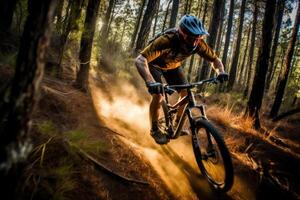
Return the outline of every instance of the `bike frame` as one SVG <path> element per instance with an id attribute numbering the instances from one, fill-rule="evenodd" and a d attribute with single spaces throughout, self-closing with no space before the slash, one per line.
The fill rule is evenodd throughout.
<path id="1" fill-rule="evenodd" d="M 193 83 L 181 85 L 163 85 L 163 95 L 167 105 L 163 103 L 162 107 L 164 115 L 166 121 L 165 126 L 169 138 L 174 139 L 181 135 L 181 130 L 187 117 L 188 117 L 192 134 L 192 144 L 197 163 L 202 173 L 215 188 L 221 191 L 228 191 L 232 187 L 233 181 L 233 168 L 232 163 L 229 152 L 224 141 L 221 136 L 215 128 L 207 120 L 205 109 L 205 104 L 203 103 L 199 105 L 196 104 L 195 97 L 192 88 L 201 85 L 205 83 L 216 83 L 218 79 L 214 78 L 209 79 Z M 219 155 L 223 159 L 224 163 L 225 176 L 224 182 L 221 183 L 213 177 L 211 176 L 203 162 L 203 161 L 212 162 L 213 164 L 217 164 Z M 180 99 L 175 104 L 171 105 L 168 100 L 168 94 L 174 93 L 175 89 L 186 89 L 187 93 L 185 96 Z M 173 127 L 172 120 L 174 114 L 177 114 L 179 107 L 183 107 L 177 127 Z M 193 113 L 194 109 L 200 110 L 199 116 L 197 116 Z M 221 151 L 218 153 L 216 152 L 215 145 Z M 176 129 L 175 131 L 172 129 Z M 205 136 L 206 133 L 206 139 Z"/>
<path id="2" fill-rule="evenodd" d="M 187 88 L 187 95 L 182 98 L 176 103 L 173 105 L 169 104 L 168 99 L 167 93 L 165 93 L 165 98 L 167 105 L 169 109 L 168 116 L 170 122 L 171 120 L 171 115 L 173 112 L 177 112 L 180 107 L 184 105 L 184 109 L 180 117 L 179 123 L 178 123 L 177 127 L 172 127 L 176 129 L 177 130 L 168 131 L 170 138 L 176 138 L 179 136 L 185 121 L 187 115 L 190 123 L 192 132 L 194 132 L 195 128 L 194 119 L 192 114 L 192 110 L 196 108 L 200 110 L 201 116 L 199 117 L 206 119 L 207 119 L 205 111 L 205 104 L 197 105 L 195 99 L 194 94 L 191 90 L 191 88 Z"/>

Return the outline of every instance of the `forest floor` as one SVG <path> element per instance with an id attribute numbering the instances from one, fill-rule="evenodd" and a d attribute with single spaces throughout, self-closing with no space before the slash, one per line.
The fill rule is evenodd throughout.
<path id="1" fill-rule="evenodd" d="M 34 114 L 33 127 L 31 135 L 35 146 L 25 169 L 19 192 L 26 199 L 121 199 L 251 199 L 300 199 L 300 133 L 299 115 L 276 124 L 263 120 L 264 129 L 258 132 L 250 128 L 250 120 L 242 118 L 240 114 L 221 104 L 218 99 L 233 101 L 228 96 L 216 97 L 210 99 L 207 112 L 210 119 L 224 135 L 225 140 L 232 154 L 235 173 L 235 180 L 233 188 L 226 194 L 215 194 L 200 173 L 193 155 L 189 136 L 183 136 L 163 146 L 157 145 L 149 135 L 148 118 L 148 102 L 140 99 L 145 93 L 137 93 L 132 86 L 125 84 L 112 86 L 108 94 L 101 80 L 92 75 L 91 82 L 91 96 L 87 95 L 75 89 L 69 84 L 48 76 L 43 79 L 42 86 L 42 92 L 38 107 Z M 6 75 L 10 73 L 3 70 L 0 75 Z"/>
<path id="2" fill-rule="evenodd" d="M 143 93 L 141 94 L 134 89 L 131 85 L 124 82 L 110 85 L 109 98 L 103 86 L 102 82 L 112 82 L 107 76 L 101 80 L 97 79 L 96 83 L 101 83 L 92 86 L 94 104 L 100 118 L 112 129 L 121 133 L 125 136 L 119 138 L 140 153 L 150 162 L 153 168 L 159 175 L 173 193 L 177 199 L 296 199 L 300 199 L 299 169 L 300 165 L 300 156 L 299 152 L 300 142 L 299 132 L 300 128 L 299 115 L 295 115 L 289 119 L 274 123 L 262 117 L 263 128 L 257 132 L 251 128 L 251 119 L 244 118 L 241 110 L 240 99 L 236 99 L 228 94 L 220 94 L 208 97 L 206 101 L 208 105 L 207 111 L 208 117 L 211 121 L 223 135 L 233 158 L 235 174 L 235 179 L 233 188 L 226 194 L 222 195 L 214 193 L 200 174 L 193 155 L 191 141 L 190 137 L 184 136 L 172 141 L 166 145 L 161 146 L 156 144 L 149 135 L 148 114 L 148 107 L 149 101 L 143 101 L 142 98 L 147 98 Z"/>

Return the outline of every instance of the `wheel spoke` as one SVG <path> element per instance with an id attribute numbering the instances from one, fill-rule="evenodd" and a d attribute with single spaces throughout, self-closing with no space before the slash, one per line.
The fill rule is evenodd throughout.
<path id="1" fill-rule="evenodd" d="M 213 182 L 217 185 L 221 185 L 225 183 L 225 178 L 226 178 L 224 162 L 223 161 L 220 150 L 216 141 L 212 135 L 206 130 L 206 129 L 202 128 L 197 131 L 197 137 L 199 138 L 198 142 L 201 150 L 202 156 L 202 161 L 205 172 L 207 177 Z"/>

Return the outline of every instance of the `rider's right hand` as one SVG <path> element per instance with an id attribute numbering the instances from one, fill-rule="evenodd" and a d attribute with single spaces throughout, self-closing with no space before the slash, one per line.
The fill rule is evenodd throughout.
<path id="1" fill-rule="evenodd" d="M 152 83 L 148 83 L 146 84 L 148 88 L 148 92 L 151 94 L 161 94 L 162 92 L 162 84 L 158 82 L 150 82 Z"/>

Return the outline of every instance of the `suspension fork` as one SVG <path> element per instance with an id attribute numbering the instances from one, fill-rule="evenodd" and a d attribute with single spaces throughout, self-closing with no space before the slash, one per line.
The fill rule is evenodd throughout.
<path id="1" fill-rule="evenodd" d="M 194 118 L 192 116 L 192 109 L 195 108 L 199 109 L 201 114 L 200 118 L 205 119 L 203 120 L 208 120 L 206 114 L 205 110 L 205 106 L 204 104 L 197 106 L 196 105 L 188 108 L 187 111 L 186 111 L 189 118 L 190 125 L 193 137 L 195 135 L 197 130 L 195 129 L 197 128 L 195 122 L 196 122 Z M 210 136 L 209 132 L 206 132 L 208 141 L 208 147 L 207 145 L 208 150 L 211 150 L 213 146 L 212 143 L 211 138 L 211 134 Z"/>

